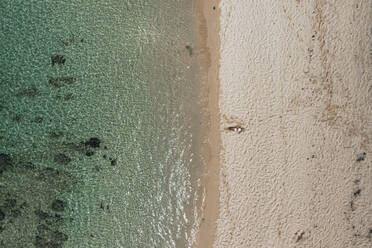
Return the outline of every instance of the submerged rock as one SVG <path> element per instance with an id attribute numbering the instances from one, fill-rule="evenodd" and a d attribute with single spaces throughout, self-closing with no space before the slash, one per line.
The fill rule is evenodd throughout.
<path id="1" fill-rule="evenodd" d="M 84 145 L 89 146 L 93 148 L 98 148 L 100 147 L 100 143 L 101 143 L 100 139 L 96 137 L 93 137 L 91 138 L 83 144 L 86 144 Z"/>
<path id="2" fill-rule="evenodd" d="M 65 57 L 62 55 L 55 54 L 57 55 L 52 55 L 51 58 L 52 67 L 53 66 L 57 65 L 55 64 L 59 65 L 63 65 L 66 61 Z"/>

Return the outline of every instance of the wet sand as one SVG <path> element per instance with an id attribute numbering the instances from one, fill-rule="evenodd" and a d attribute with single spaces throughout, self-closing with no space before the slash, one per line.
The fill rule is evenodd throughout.
<path id="1" fill-rule="evenodd" d="M 218 78 L 219 72 L 219 50 L 220 44 L 219 35 L 219 19 L 220 13 L 219 4 L 219 0 L 194 0 L 195 6 L 194 10 L 197 17 L 194 25 L 196 44 L 195 50 L 201 64 L 202 98 L 202 106 L 206 106 L 203 110 L 204 114 L 201 125 L 205 139 L 201 147 L 201 151 L 205 160 L 204 161 L 202 182 L 203 187 L 199 198 L 203 200 L 199 204 L 200 213 L 199 226 L 194 247 L 198 247 L 203 248 L 208 247 L 212 247 L 215 237 L 216 227 L 216 221 L 218 217 L 219 195 L 218 187 L 219 169 L 220 137 L 220 127 L 219 123 L 220 117 L 219 104 L 218 106 L 219 96 L 219 82 Z"/>

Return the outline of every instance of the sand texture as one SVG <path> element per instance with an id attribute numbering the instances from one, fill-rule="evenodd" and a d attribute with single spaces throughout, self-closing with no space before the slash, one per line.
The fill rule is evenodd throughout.
<path id="1" fill-rule="evenodd" d="M 290 0 L 286 1 L 272 0 L 222 0 L 220 4 L 221 12 L 220 35 L 221 39 L 220 82 L 221 140 L 222 144 L 220 176 L 220 207 L 214 246 L 219 248 L 300 247 L 372 247 L 372 38 L 372 0 L 338 0 Z"/>

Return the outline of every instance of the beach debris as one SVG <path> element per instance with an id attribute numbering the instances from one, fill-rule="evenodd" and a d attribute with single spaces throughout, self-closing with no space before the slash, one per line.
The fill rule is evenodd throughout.
<path id="1" fill-rule="evenodd" d="M 356 160 L 356 162 L 361 162 L 365 160 L 367 154 L 364 152 L 360 154 L 359 154 Z"/>
<path id="2" fill-rule="evenodd" d="M 358 189 L 353 193 L 355 197 L 360 196 L 361 192 L 361 189 Z"/>
<path id="3" fill-rule="evenodd" d="M 239 134 L 245 130 L 245 128 L 239 125 L 235 125 L 237 126 L 233 126 L 227 127 L 227 130 L 230 131 L 235 132 Z"/>
<path id="4" fill-rule="evenodd" d="M 52 66 L 55 66 L 56 64 L 59 65 L 63 65 L 66 61 L 65 57 L 62 55 L 54 54 L 56 55 L 52 55 L 51 58 L 51 62 Z"/>
<path id="5" fill-rule="evenodd" d="M 299 231 L 295 233 L 296 237 L 296 242 L 298 242 L 303 239 L 303 235 L 306 233 L 303 231 Z"/>

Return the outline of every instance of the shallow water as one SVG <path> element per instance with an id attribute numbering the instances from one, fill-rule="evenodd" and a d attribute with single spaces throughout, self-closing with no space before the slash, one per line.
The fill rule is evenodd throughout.
<path id="1" fill-rule="evenodd" d="M 192 1 L 182 0 L 143 1 L 139 0 L 75 1 L 25 1 L 3 0 L 0 4 L 0 198 L 0 247 L 190 247 L 192 240 L 193 217 L 196 213 L 193 183 L 199 179 L 190 176 L 198 164 L 198 155 L 194 151 L 195 138 L 192 132 L 199 118 L 197 89 L 194 59 L 191 55 L 192 39 Z"/>

